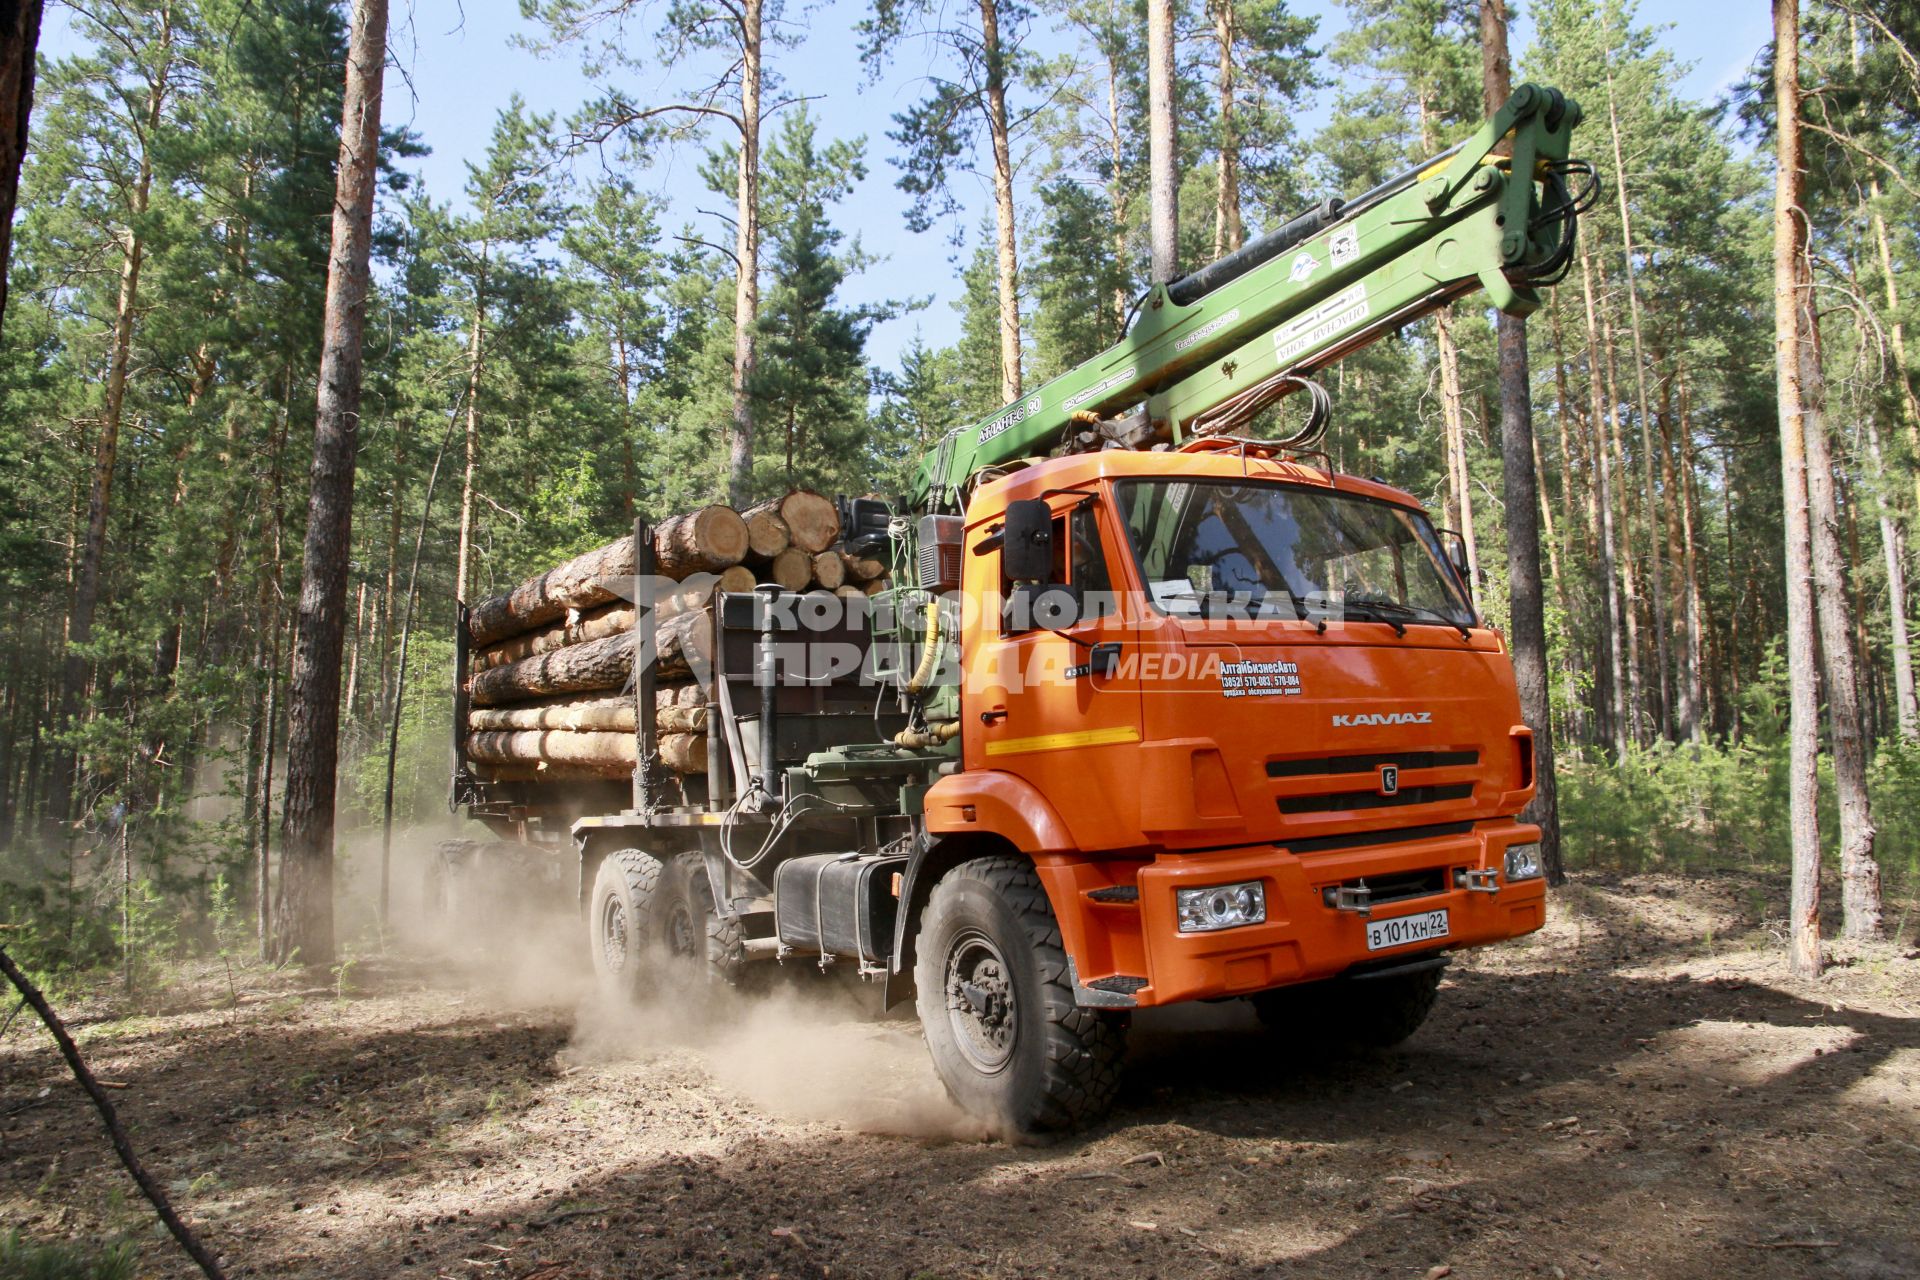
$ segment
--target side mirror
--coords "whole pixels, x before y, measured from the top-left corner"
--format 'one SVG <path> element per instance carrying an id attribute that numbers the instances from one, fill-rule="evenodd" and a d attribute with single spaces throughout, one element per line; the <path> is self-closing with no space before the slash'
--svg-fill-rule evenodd
<path id="1" fill-rule="evenodd" d="M 1465 589 L 1470 601 L 1477 595 L 1477 584 L 1473 581 L 1464 536 L 1455 531 L 1444 529 L 1438 531 L 1450 563 L 1456 572 L 1458 579 Z"/>
<path id="2" fill-rule="evenodd" d="M 1046 583 L 1052 575 L 1054 559 L 1053 536 L 1053 515 L 1047 502 L 1041 499 L 1014 500 L 1006 509 L 1002 545 L 1002 564 L 1004 576 L 1013 582 Z"/>

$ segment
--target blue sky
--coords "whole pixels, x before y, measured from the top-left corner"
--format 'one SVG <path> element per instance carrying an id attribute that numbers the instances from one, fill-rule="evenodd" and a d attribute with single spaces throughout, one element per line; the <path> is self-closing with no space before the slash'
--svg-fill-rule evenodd
<path id="1" fill-rule="evenodd" d="M 932 295 L 929 307 L 876 327 L 868 351 L 873 362 L 891 368 L 917 329 L 935 346 L 954 341 L 959 321 L 950 304 L 960 288 L 945 227 L 916 236 L 903 225 L 907 198 L 894 187 L 893 147 L 885 135 L 893 115 L 920 97 L 932 54 L 909 46 L 896 55 L 884 76 L 870 84 L 859 59 L 853 26 L 866 8 L 859 0 L 829 0 L 809 6 L 788 0 L 793 47 L 772 52 L 769 62 L 795 92 L 807 93 L 824 137 L 867 136 L 868 177 L 839 208 L 835 220 L 881 260 L 847 285 L 850 304 Z M 434 198 L 460 203 L 466 163 L 484 153 L 496 113 L 517 90 L 534 110 L 565 117 L 592 94 L 592 85 L 571 53 L 544 56 L 523 43 L 537 31 L 520 18 L 516 0 L 394 0 L 391 43 L 395 64 L 387 85 L 386 124 L 406 124 L 434 151 L 414 164 Z M 1685 96 L 1712 99 L 1739 79 L 1770 36 L 1770 12 L 1763 0 L 1709 0 L 1703 3 L 1645 4 L 1641 19 L 1671 23 L 1665 42 L 1688 72 L 1680 87 Z M 638 180 L 670 203 L 665 230 L 692 221 L 703 238 L 728 242 L 731 232 L 707 212 L 726 207 L 703 189 L 696 173 L 700 150 L 690 146 L 662 157 Z M 664 101 L 676 86 L 688 83 L 687 68 L 658 68 L 644 39 L 634 42 L 648 64 L 628 77 L 627 89 L 641 99 Z M 984 183 L 962 178 L 965 230 L 976 229 L 991 197 Z M 1340 27 L 1339 6 L 1329 0 L 1296 0 L 1295 10 L 1320 16 L 1323 38 Z M 43 52 L 55 57 L 74 48 L 59 9 L 50 14 Z M 1513 47 L 1523 50 L 1530 38 L 1523 2 Z M 1065 52 L 1065 42 L 1045 41 L 1044 50 Z"/>

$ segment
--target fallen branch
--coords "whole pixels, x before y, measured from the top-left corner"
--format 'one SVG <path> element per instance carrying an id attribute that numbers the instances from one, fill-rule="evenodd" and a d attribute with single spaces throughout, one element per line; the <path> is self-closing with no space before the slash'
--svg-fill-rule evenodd
<path id="1" fill-rule="evenodd" d="M 15 964 L 4 948 L 0 946 L 0 968 L 27 1003 L 32 1006 L 54 1038 L 72 1073 L 92 1100 L 103 1121 L 118 1156 L 171 1234 L 210 1280 L 226 1280 L 220 1266 L 195 1233 L 177 1215 L 163 1190 L 138 1160 L 106 1094 L 82 1058 L 71 1036 L 39 990 Z"/>

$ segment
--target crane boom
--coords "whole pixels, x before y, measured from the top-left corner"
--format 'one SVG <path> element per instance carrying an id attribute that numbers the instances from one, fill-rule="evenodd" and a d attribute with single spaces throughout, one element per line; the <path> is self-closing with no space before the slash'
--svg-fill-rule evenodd
<path id="1" fill-rule="evenodd" d="M 1118 344 L 975 423 L 959 426 L 941 439 L 917 471 L 909 505 L 921 511 L 959 510 L 964 484 L 979 470 L 1051 450 L 1078 428 L 1093 427 L 1115 442 L 1170 441 L 1230 430 L 1314 373 L 1382 335 L 1481 287 L 1500 311 L 1523 316 L 1540 306 L 1535 286 L 1558 276 L 1570 257 L 1581 198 L 1569 193 L 1566 177 L 1591 168 L 1569 158 L 1569 142 L 1581 109 L 1557 91 L 1526 83 L 1467 140 L 1347 202 L 1328 201 L 1201 270 L 1147 293 L 1129 332 Z M 1129 429 L 1114 419 L 1136 410 Z"/>

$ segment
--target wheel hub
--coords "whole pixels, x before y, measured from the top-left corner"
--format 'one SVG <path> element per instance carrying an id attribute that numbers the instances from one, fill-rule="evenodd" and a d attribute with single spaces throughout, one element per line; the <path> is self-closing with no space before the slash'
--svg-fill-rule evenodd
<path id="1" fill-rule="evenodd" d="M 627 921 L 624 906 L 617 895 L 609 895 L 603 904 L 602 913 L 602 953 L 608 972 L 617 973 L 624 969 L 628 952 Z"/>
<path id="2" fill-rule="evenodd" d="M 692 913 L 684 903 L 676 903 L 667 922 L 667 940 L 670 953 L 673 958 L 683 960 L 694 958 L 696 954 L 695 937 L 695 925 Z"/>
<path id="3" fill-rule="evenodd" d="M 1017 1012 L 1012 977 L 1007 964 L 994 942 L 978 931 L 970 931 L 956 938 L 949 948 L 945 987 L 947 1010 L 959 1049 L 977 1070 L 990 1074 L 1004 1068 L 1012 1056 L 1018 1033 Z"/>

